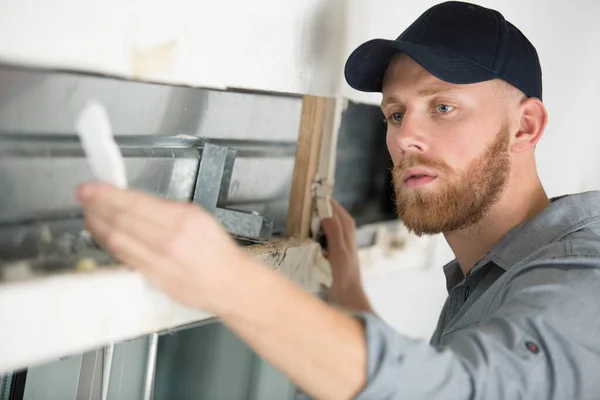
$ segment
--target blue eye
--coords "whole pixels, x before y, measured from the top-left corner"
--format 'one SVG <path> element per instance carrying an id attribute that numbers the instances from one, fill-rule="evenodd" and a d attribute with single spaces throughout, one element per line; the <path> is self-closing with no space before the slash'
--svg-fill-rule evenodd
<path id="1" fill-rule="evenodd" d="M 393 113 L 391 116 L 392 120 L 395 122 L 401 122 L 403 118 L 404 113 Z"/>
<path id="2" fill-rule="evenodd" d="M 452 108 L 454 107 L 442 104 L 441 104 L 436 106 L 436 110 L 441 113 L 444 114 L 444 113 L 448 113 L 454 109 Z"/>
<path id="3" fill-rule="evenodd" d="M 402 113 L 393 113 L 389 116 L 384 118 L 384 122 L 386 123 L 397 124 L 401 123 L 404 114 Z"/>

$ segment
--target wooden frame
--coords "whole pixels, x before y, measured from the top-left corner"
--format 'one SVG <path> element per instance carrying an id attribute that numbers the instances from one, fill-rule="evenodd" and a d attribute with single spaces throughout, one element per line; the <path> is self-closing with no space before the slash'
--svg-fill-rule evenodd
<path id="1" fill-rule="evenodd" d="M 302 239 L 310 237 L 311 220 L 315 209 L 315 194 L 319 193 L 319 198 L 325 197 L 325 204 L 333 189 L 332 160 L 335 149 L 334 132 L 334 127 L 336 103 L 335 99 L 311 96 L 304 96 L 296 156 L 286 230 L 287 236 Z"/>

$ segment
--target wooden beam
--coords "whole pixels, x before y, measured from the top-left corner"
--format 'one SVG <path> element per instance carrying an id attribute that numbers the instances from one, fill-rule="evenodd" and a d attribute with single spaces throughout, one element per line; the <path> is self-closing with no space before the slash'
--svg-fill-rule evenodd
<path id="1" fill-rule="evenodd" d="M 330 201 L 333 194 L 335 179 L 336 153 L 339 130 L 343 113 L 347 107 L 348 100 L 338 99 L 329 101 L 326 109 L 323 124 L 323 129 L 319 151 L 319 159 L 316 174 L 313 183 L 313 193 L 315 200 L 315 211 L 311 225 L 311 229 L 314 234 L 319 228 L 321 219 L 331 217 L 332 213 L 331 205 Z"/>
<path id="2" fill-rule="evenodd" d="M 274 240 L 267 243 L 253 246 L 249 246 L 245 248 L 253 257 L 281 273 L 289 279 L 311 293 L 316 293 L 320 288 L 321 284 L 329 285 L 331 282 L 331 275 L 329 264 L 323 255 L 319 244 L 311 239 L 288 239 L 284 240 Z"/>
<path id="3" fill-rule="evenodd" d="M 320 155 L 320 149 L 323 134 L 331 134 L 332 119 L 334 114 L 332 110 L 336 100 L 328 98 L 311 96 L 304 96 L 297 148 L 288 215 L 286 232 L 287 236 L 302 239 L 309 237 L 311 220 L 313 212 L 313 185 L 318 168 Z"/>

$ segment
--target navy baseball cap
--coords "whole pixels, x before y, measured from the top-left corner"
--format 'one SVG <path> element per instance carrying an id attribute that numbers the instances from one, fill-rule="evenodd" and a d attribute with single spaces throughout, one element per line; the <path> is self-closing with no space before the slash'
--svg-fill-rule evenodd
<path id="1" fill-rule="evenodd" d="M 529 97 L 542 98 L 542 72 L 536 49 L 523 34 L 497 11 L 473 4 L 463 2 L 449 1 L 434 6 L 426 11 L 395 40 L 375 39 L 362 44 L 348 58 L 345 68 L 345 77 L 349 85 L 357 90 L 367 92 L 381 92 L 383 79 L 387 68 L 393 57 L 403 52 L 413 59 L 431 74 L 444 81 L 456 84 L 476 83 L 496 79 L 502 79 L 522 91 Z"/>

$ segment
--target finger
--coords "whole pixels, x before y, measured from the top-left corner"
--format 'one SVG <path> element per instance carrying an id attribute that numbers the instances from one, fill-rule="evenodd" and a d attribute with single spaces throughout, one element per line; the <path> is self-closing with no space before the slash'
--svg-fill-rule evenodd
<path id="1" fill-rule="evenodd" d="M 339 218 L 335 212 L 332 217 L 323 219 L 321 223 L 323 230 L 327 238 L 328 253 L 337 249 L 342 251 L 346 251 L 346 241 L 344 237 L 345 235 L 343 230 L 343 226 Z"/>
<path id="2" fill-rule="evenodd" d="M 147 219 L 136 216 L 129 212 L 118 212 L 109 208 L 99 207 L 87 207 L 83 209 L 90 226 L 89 230 L 94 236 L 98 240 L 106 244 L 110 240 L 110 236 L 116 233 L 123 233 L 135 238 L 148 247 L 158 251 L 163 250 L 163 246 L 172 238 L 173 234 L 169 231 L 149 222 Z"/>
<path id="3" fill-rule="evenodd" d="M 343 229 L 344 235 L 344 239 L 346 242 L 347 246 L 351 249 L 356 247 L 356 227 L 354 218 L 335 200 L 331 198 L 331 202 L 334 216 L 338 217 Z"/>
<path id="4" fill-rule="evenodd" d="M 354 219 L 336 200 L 332 199 L 331 202 L 334 213 L 338 215 L 344 227 L 353 228 L 354 228 L 355 222 L 354 224 Z"/>
<path id="5" fill-rule="evenodd" d="M 89 183 L 81 186 L 77 192 L 77 197 L 83 206 L 105 207 L 120 212 L 128 212 L 148 220 L 152 223 L 163 228 L 172 228 L 174 224 L 178 224 L 184 209 L 183 204 L 162 199 L 137 191 L 126 189 L 120 189 L 108 184 L 100 183 Z"/>
<path id="6" fill-rule="evenodd" d="M 150 275 L 156 277 L 158 275 L 170 275 L 177 270 L 178 266 L 170 260 L 155 252 L 153 248 L 141 242 L 136 238 L 131 236 L 119 229 L 115 229 L 109 225 L 101 214 L 92 212 L 86 216 L 86 227 L 94 237 L 96 237 L 101 246 L 107 250 L 118 260 L 126 265 L 135 269 L 146 275 Z"/>
<path id="7" fill-rule="evenodd" d="M 104 239 L 108 234 L 110 230 L 110 226 L 104 219 L 99 217 L 96 213 L 84 209 L 84 227 L 87 232 L 89 232 L 96 242 L 102 246 L 100 247 L 106 248 Z"/>

